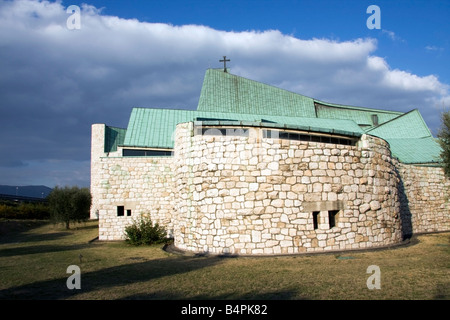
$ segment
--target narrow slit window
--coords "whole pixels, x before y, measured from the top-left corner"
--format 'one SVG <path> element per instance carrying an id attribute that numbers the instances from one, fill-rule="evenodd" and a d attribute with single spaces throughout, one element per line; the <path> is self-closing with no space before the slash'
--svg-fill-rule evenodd
<path id="1" fill-rule="evenodd" d="M 329 222 L 329 227 L 330 229 L 336 226 L 338 221 L 338 217 L 339 211 L 337 210 L 333 210 L 328 212 Z"/>
<path id="2" fill-rule="evenodd" d="M 340 143 L 339 138 L 337 138 L 331 137 L 331 143 L 335 144 L 339 144 Z"/>
<path id="3" fill-rule="evenodd" d="M 349 139 L 329 136 L 321 135 L 310 134 L 306 134 L 291 132 L 272 130 L 263 130 L 263 138 L 280 139 L 302 141 L 313 142 L 338 144 L 354 146 L 356 145 L 356 139 Z"/>
<path id="4" fill-rule="evenodd" d="M 311 136 L 307 135 L 300 135 L 300 140 L 303 141 L 307 141 L 309 142 L 311 138 Z"/>
<path id="5" fill-rule="evenodd" d="M 117 216 L 124 216 L 124 206 L 117 206 Z"/>
<path id="6" fill-rule="evenodd" d="M 374 126 L 378 126 L 379 124 L 379 122 L 378 115 L 374 114 L 373 116 L 372 114 L 372 122 Z"/>
<path id="7" fill-rule="evenodd" d="M 311 138 L 311 142 L 321 142 L 321 137 L 319 136 L 312 135 Z"/>
<path id="8" fill-rule="evenodd" d="M 123 149 L 122 155 L 125 157 L 157 157 L 170 156 L 172 155 L 172 151 L 164 150 L 155 150 L 127 149 Z"/>
<path id="9" fill-rule="evenodd" d="M 314 230 L 317 230 L 318 229 L 319 217 L 320 212 L 318 211 L 314 212 L 313 213 L 313 224 Z"/>

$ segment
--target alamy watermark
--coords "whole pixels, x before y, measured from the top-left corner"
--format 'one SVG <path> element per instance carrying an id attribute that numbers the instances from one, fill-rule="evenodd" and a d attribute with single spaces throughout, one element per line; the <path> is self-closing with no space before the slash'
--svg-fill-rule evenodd
<path id="1" fill-rule="evenodd" d="M 381 274 L 380 267 L 376 265 L 371 265 L 367 268 L 366 273 L 372 275 L 367 279 L 366 284 L 368 289 L 370 290 L 377 289 L 381 289 Z"/>
<path id="2" fill-rule="evenodd" d="M 367 8 L 366 13 L 372 15 L 368 17 L 368 18 L 366 22 L 367 28 L 372 30 L 373 29 L 381 29 L 381 10 L 379 6 L 375 5 L 371 5 Z"/>
<path id="3" fill-rule="evenodd" d="M 73 275 L 69 276 L 66 282 L 66 285 L 69 290 L 77 289 L 81 289 L 81 271 L 79 266 L 75 265 L 70 265 L 65 272 Z"/>
<path id="4" fill-rule="evenodd" d="M 66 25 L 69 30 L 77 30 L 81 29 L 81 11 L 79 6 L 75 5 L 71 5 L 67 8 L 66 13 L 72 14 L 67 18 Z"/>

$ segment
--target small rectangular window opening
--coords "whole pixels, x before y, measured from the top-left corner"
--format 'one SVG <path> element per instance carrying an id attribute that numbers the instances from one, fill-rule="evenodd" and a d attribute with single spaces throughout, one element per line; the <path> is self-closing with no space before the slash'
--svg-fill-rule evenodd
<path id="1" fill-rule="evenodd" d="M 128 209 L 126 210 L 127 216 L 131 216 L 131 209 Z"/>
<path id="2" fill-rule="evenodd" d="M 374 126 L 378 126 L 379 122 L 378 117 L 379 116 L 375 114 L 373 115 L 372 116 L 372 122 Z"/>
<path id="3" fill-rule="evenodd" d="M 124 206 L 117 206 L 117 216 L 124 216 Z"/>
<path id="4" fill-rule="evenodd" d="M 338 220 L 338 216 L 339 210 L 333 210 L 328 212 L 329 220 L 329 225 L 330 229 L 336 226 Z"/>
<path id="5" fill-rule="evenodd" d="M 314 212 L 313 213 L 313 224 L 314 230 L 317 230 L 318 228 L 319 216 L 320 212 L 318 211 Z"/>

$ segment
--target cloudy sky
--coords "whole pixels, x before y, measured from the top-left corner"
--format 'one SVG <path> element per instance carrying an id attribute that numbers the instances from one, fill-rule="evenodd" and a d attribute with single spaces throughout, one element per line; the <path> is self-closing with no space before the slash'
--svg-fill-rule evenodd
<path id="1" fill-rule="evenodd" d="M 0 0 L 0 184 L 61 186 L 68 185 L 89 186 L 90 164 L 90 128 L 92 123 L 105 123 L 112 126 L 126 127 L 132 107 L 143 107 L 196 109 L 205 70 L 220 67 L 219 59 L 226 54 L 231 60 L 229 66 L 232 73 L 329 102 L 407 112 L 417 107 L 435 135 L 440 124 L 439 113 L 450 107 L 450 1 L 367 1 L 361 0 L 307 1 L 249 1 L 241 0 L 133 1 L 111 0 L 62 1 Z M 373 4 L 380 8 L 380 29 L 368 29 L 367 22 L 373 12 L 367 13 L 368 6 Z M 80 7 L 79 21 L 67 8 L 72 5 Z"/>

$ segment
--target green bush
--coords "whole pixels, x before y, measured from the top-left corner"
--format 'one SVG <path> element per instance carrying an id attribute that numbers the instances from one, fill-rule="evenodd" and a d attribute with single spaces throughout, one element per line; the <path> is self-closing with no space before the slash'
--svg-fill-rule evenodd
<path id="1" fill-rule="evenodd" d="M 138 246 L 139 245 L 148 245 L 162 243 L 166 241 L 167 235 L 165 228 L 157 223 L 153 223 L 149 217 L 145 217 L 141 216 L 139 220 L 134 220 L 131 225 L 125 227 L 125 231 L 126 241 L 131 244 Z"/>
<path id="2" fill-rule="evenodd" d="M 438 141 L 442 148 L 441 155 L 443 163 L 445 175 L 450 178 L 450 111 L 445 111 L 441 116 L 442 123 L 438 135 Z"/>

